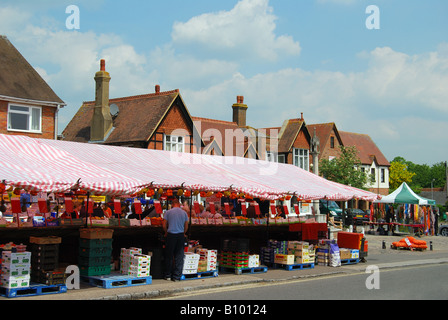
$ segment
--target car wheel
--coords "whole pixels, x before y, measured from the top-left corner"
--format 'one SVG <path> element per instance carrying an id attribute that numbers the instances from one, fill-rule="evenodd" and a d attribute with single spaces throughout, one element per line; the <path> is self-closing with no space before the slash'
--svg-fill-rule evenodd
<path id="1" fill-rule="evenodd" d="M 448 228 L 444 228 L 440 230 L 440 234 L 443 236 L 448 236 Z"/>

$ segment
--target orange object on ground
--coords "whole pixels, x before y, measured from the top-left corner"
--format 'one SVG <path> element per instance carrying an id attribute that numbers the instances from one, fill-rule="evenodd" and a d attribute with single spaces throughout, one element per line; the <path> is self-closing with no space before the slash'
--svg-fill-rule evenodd
<path id="1" fill-rule="evenodd" d="M 426 241 L 422 240 L 415 239 L 414 237 L 406 237 L 408 238 L 404 238 L 397 242 L 394 242 L 391 244 L 395 247 L 414 248 L 426 249 L 427 247 Z M 408 241 L 405 240 L 407 239 Z"/>

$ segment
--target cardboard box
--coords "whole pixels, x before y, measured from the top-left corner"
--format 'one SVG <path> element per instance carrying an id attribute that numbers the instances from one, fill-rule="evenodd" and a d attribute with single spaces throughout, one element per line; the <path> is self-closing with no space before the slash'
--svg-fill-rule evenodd
<path id="1" fill-rule="evenodd" d="M 355 249 L 353 249 L 349 252 L 351 252 L 351 259 L 358 259 L 359 257 L 359 250 Z"/>
<path id="2" fill-rule="evenodd" d="M 30 265 L 31 261 L 31 252 L 26 251 L 24 252 L 19 252 L 3 251 L 2 254 L 2 266 L 7 266 L 15 264 L 24 265 Z"/>
<path id="3" fill-rule="evenodd" d="M 314 263 L 314 260 L 310 259 L 309 257 L 305 257 L 295 256 L 295 264 L 303 264 Z"/>
<path id="4" fill-rule="evenodd" d="M 31 269 L 30 264 L 22 264 L 24 265 L 18 264 L 7 264 L 1 266 L 1 271 L 2 275 L 11 276 L 25 276 L 30 275 L 30 273 Z"/>
<path id="5" fill-rule="evenodd" d="M 294 255 L 280 254 L 275 254 L 274 261 L 274 263 L 281 264 L 289 265 L 294 264 Z"/>
<path id="6" fill-rule="evenodd" d="M 297 249 L 299 250 L 308 249 L 310 248 L 310 244 L 308 242 L 304 241 L 288 241 L 288 249 Z"/>
<path id="7" fill-rule="evenodd" d="M 340 256 L 341 260 L 344 260 L 351 259 L 351 250 L 346 248 L 340 248 Z"/>
<path id="8" fill-rule="evenodd" d="M 25 288 L 30 286 L 30 276 L 15 276 L 3 277 L 3 274 L 1 279 L 2 285 L 2 287 L 11 289 L 12 288 Z"/>

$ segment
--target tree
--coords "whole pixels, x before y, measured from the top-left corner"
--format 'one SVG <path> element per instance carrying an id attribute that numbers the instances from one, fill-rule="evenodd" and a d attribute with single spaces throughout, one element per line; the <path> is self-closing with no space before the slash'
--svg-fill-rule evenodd
<path id="1" fill-rule="evenodd" d="M 403 165 L 405 165 L 408 172 L 415 173 L 410 182 L 406 181 L 409 185 L 416 193 L 420 192 L 422 188 L 428 188 L 435 187 L 433 188 L 443 187 L 446 182 L 446 168 L 444 162 L 437 163 L 431 166 L 424 164 L 416 164 L 410 161 L 408 161 L 402 157 L 398 156 L 393 159 L 391 163 L 397 162 Z M 390 179 L 390 187 L 392 191 L 392 184 Z"/>
<path id="2" fill-rule="evenodd" d="M 321 159 L 319 163 L 319 171 L 322 176 L 329 180 L 361 189 L 366 189 L 365 185 L 372 182 L 372 178 L 370 174 L 367 175 L 366 173 L 358 169 L 361 165 L 361 164 L 356 147 L 352 146 L 348 147 L 340 146 L 340 156 L 331 160 L 325 159 Z"/>
<path id="3" fill-rule="evenodd" d="M 402 161 L 396 160 L 398 161 L 392 161 L 389 170 L 389 190 L 392 191 L 396 190 L 404 181 L 408 184 L 412 183 L 412 179 L 416 174 L 413 172 L 408 171 L 408 166 Z"/>

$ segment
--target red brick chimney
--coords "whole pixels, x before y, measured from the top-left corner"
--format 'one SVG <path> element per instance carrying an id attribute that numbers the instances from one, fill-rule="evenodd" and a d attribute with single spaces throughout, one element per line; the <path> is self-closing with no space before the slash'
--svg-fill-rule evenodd
<path id="1" fill-rule="evenodd" d="M 237 103 L 232 105 L 233 111 L 233 122 L 236 122 L 239 127 L 246 127 L 246 112 L 248 107 L 244 102 L 244 96 L 237 96 Z"/>

